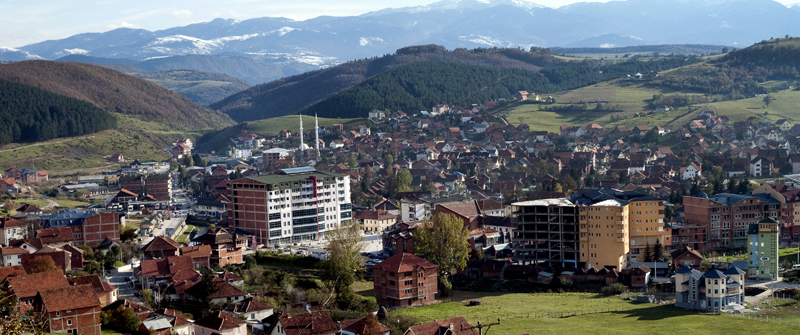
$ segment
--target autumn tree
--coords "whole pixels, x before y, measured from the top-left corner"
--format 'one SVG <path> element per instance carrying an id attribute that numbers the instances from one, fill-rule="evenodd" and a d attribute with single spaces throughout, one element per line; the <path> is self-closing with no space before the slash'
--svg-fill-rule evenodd
<path id="1" fill-rule="evenodd" d="M 56 265 L 52 258 L 48 256 L 43 255 L 41 256 L 36 256 L 32 258 L 29 262 L 29 273 L 39 273 L 53 271 L 62 271 L 62 269 Z"/>
<path id="2" fill-rule="evenodd" d="M 441 213 L 434 216 L 432 220 L 425 220 L 415 231 L 415 252 L 438 266 L 440 286 L 440 294 L 447 296 L 452 286 L 447 278 L 452 271 L 466 267 L 470 252 L 470 246 L 468 242 L 469 231 L 464 226 L 462 220 L 452 214 L 446 213 Z"/>
<path id="3" fill-rule="evenodd" d="M 328 243 L 326 249 L 328 258 L 320 264 L 322 269 L 322 279 L 328 282 L 333 288 L 337 296 L 337 300 L 340 308 L 345 309 L 350 309 L 355 297 L 350 286 L 355 282 L 355 274 L 363 269 L 364 260 L 361 253 L 364 248 L 364 243 L 360 237 L 358 229 L 356 225 L 350 224 L 328 232 L 325 237 Z"/>

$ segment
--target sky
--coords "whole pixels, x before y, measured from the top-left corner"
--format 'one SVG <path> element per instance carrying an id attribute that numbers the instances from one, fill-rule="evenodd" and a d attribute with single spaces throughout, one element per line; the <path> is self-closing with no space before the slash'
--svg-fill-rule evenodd
<path id="1" fill-rule="evenodd" d="M 18 47 L 46 40 L 65 38 L 76 34 L 90 32 L 103 32 L 123 27 L 157 30 L 194 23 L 211 21 L 216 18 L 228 18 L 242 20 L 261 17 L 287 17 L 298 21 L 323 15 L 338 16 L 357 15 L 386 8 L 393 8 L 426 5 L 436 0 L 236 0 L 0 0 L 0 47 Z M 555 8 L 577 2 L 606 2 L 610 0 L 527 0 L 542 5 Z M 784 4 L 795 3 L 799 0 L 777 0 Z"/>

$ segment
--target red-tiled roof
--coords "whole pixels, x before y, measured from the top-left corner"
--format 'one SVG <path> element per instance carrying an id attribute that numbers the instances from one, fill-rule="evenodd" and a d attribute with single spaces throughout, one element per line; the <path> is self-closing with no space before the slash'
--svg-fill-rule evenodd
<path id="1" fill-rule="evenodd" d="M 195 324 L 207 328 L 217 330 L 226 330 L 233 329 L 242 325 L 247 322 L 228 314 L 221 311 L 217 311 L 212 313 L 201 319 L 195 321 Z"/>
<path id="2" fill-rule="evenodd" d="M 73 240 L 73 236 L 70 227 L 58 227 L 56 228 L 49 228 L 41 229 L 37 230 L 37 237 L 41 238 L 42 242 L 46 244 L 64 242 L 69 242 Z"/>
<path id="3" fill-rule="evenodd" d="M 344 331 L 352 332 L 357 335 L 370 335 L 383 334 L 390 331 L 390 328 L 380 323 L 375 315 L 369 314 L 368 316 L 358 319 L 345 320 L 341 321 L 342 326 Z"/>
<path id="4" fill-rule="evenodd" d="M 438 335 L 448 333 L 446 334 L 461 335 L 478 335 L 478 331 L 475 329 L 460 330 L 463 328 L 471 328 L 471 326 L 462 315 L 458 317 L 436 321 L 411 327 L 408 329 L 415 335 Z M 452 332 L 446 332 L 447 329 L 452 329 Z"/>
<path id="5" fill-rule="evenodd" d="M 273 309 L 273 307 L 269 305 L 260 302 L 251 297 L 243 300 L 233 305 L 228 309 L 232 310 L 235 313 L 248 313 L 266 310 Z"/>
<path id="6" fill-rule="evenodd" d="M 469 200 L 469 201 L 446 203 L 439 204 L 438 206 L 448 210 L 460 216 L 468 218 L 475 216 L 481 215 L 482 212 L 476 200 Z"/>
<path id="7" fill-rule="evenodd" d="M 143 249 L 143 251 L 148 252 L 171 251 L 177 251 L 180 247 L 179 243 L 166 236 L 156 236 L 153 240 L 148 243 Z"/>
<path id="8" fill-rule="evenodd" d="M 6 278 L 14 276 L 23 276 L 27 275 L 26 271 L 25 271 L 23 266 L 19 265 L 14 265 L 16 266 L 0 267 L 0 282 L 3 282 Z"/>
<path id="9" fill-rule="evenodd" d="M 191 324 L 193 321 L 186 316 L 179 312 L 172 309 L 165 309 L 161 308 L 163 309 L 156 310 L 156 313 L 173 316 L 176 318 L 173 322 L 173 326 L 180 326 L 188 324 Z"/>
<path id="10" fill-rule="evenodd" d="M 383 269 L 383 271 L 394 272 L 402 272 L 411 271 L 419 267 L 426 269 L 434 269 L 438 267 L 436 265 L 421 258 L 415 255 L 407 253 L 399 253 L 375 265 L 373 268 Z"/>
<path id="11" fill-rule="evenodd" d="M 193 258 L 199 258 L 210 257 L 212 251 L 210 245 L 197 245 L 195 246 L 189 246 L 181 248 L 181 255 L 186 256 L 190 256 Z"/>
<path id="12" fill-rule="evenodd" d="M 116 289 L 115 287 L 105 282 L 101 281 L 98 275 L 94 274 L 94 275 L 71 277 L 67 278 L 68 282 L 72 285 L 91 285 L 96 293 L 110 292 Z"/>
<path id="13" fill-rule="evenodd" d="M 19 220 L 12 218 L 4 218 L 0 219 L 0 228 L 6 228 L 21 227 L 25 227 L 26 225 L 25 223 Z"/>
<path id="14" fill-rule="evenodd" d="M 317 311 L 310 314 L 302 314 L 292 315 L 287 313 L 280 316 L 278 321 L 283 328 L 286 335 L 307 335 L 332 334 L 338 331 L 338 329 L 328 313 L 329 312 L 322 310 L 324 311 Z"/>
<path id="15" fill-rule="evenodd" d="M 91 285 L 66 286 L 46 289 L 38 292 L 44 307 L 49 311 L 62 311 L 70 309 L 76 309 L 96 306 L 100 306 L 100 301 Z"/>
<path id="16" fill-rule="evenodd" d="M 235 274 L 228 271 L 225 271 L 218 277 L 228 282 L 242 281 L 244 279 Z"/>
<path id="17" fill-rule="evenodd" d="M 29 252 L 25 250 L 17 247 L 0 247 L 0 255 L 7 255 L 22 254 L 26 254 Z"/>
<path id="18" fill-rule="evenodd" d="M 9 277 L 6 279 L 19 299 L 34 297 L 38 291 L 56 287 L 69 286 L 69 284 L 61 271 L 52 271 L 48 272 L 30 274 L 23 276 Z"/>

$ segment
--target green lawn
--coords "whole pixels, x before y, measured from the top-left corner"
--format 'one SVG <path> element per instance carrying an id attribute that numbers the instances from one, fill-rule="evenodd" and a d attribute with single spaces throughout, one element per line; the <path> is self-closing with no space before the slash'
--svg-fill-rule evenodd
<path id="1" fill-rule="evenodd" d="M 50 199 L 56 202 L 61 207 L 70 208 L 74 208 L 83 207 L 91 205 L 91 203 L 82 201 L 67 199 Z"/>
<path id="2" fill-rule="evenodd" d="M 186 225 L 186 228 L 182 234 L 177 238 L 176 242 L 180 243 L 184 243 L 187 239 L 191 233 L 193 231 L 197 228 L 196 227 L 192 225 Z"/>
<path id="3" fill-rule="evenodd" d="M 19 199 L 15 199 L 14 201 L 18 203 L 22 203 L 31 204 L 41 208 L 49 204 L 48 203 L 47 201 L 42 199 L 27 199 L 21 198 Z"/>
<path id="4" fill-rule="evenodd" d="M 492 326 L 490 334 L 520 334 L 524 333 L 539 334 L 671 334 L 677 331 L 684 333 L 711 333 L 785 334 L 797 332 L 798 327 L 768 323 L 717 315 L 701 315 L 668 305 L 644 304 L 634 303 L 622 300 L 617 297 L 603 298 L 592 295 L 575 293 L 571 294 L 497 294 L 456 292 L 459 299 L 479 299 L 482 305 L 470 307 L 459 301 L 393 311 L 393 313 L 419 318 L 423 323 L 458 316 L 463 316 L 474 325 L 479 321 L 483 323 L 496 322 L 497 317 L 501 319 L 500 325 Z M 584 314 L 601 310 L 606 312 L 594 314 Z M 569 317 L 552 317 L 563 314 Z"/>

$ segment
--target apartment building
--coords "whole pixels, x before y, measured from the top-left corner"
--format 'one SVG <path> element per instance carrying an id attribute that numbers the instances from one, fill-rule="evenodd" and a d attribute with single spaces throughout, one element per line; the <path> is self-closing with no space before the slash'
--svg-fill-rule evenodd
<path id="1" fill-rule="evenodd" d="M 747 245 L 747 231 L 749 226 L 756 223 L 765 217 L 779 218 L 785 205 L 776 196 L 783 197 L 778 193 L 768 187 L 759 189 L 764 191 L 768 188 L 771 192 L 767 192 L 750 195 L 744 195 L 728 193 L 719 193 L 710 197 L 701 193 L 698 197 L 684 196 L 684 203 L 685 219 L 687 223 L 701 225 L 706 228 L 706 249 L 743 248 Z"/>
<path id="2" fill-rule="evenodd" d="M 584 268 L 590 265 L 596 268 L 623 269 L 633 262 L 642 262 L 645 248 L 653 247 L 659 241 L 664 247 L 664 252 L 669 252 L 671 245 L 671 231 L 663 222 L 663 200 L 636 192 L 627 192 L 610 189 L 598 189 L 559 199 L 546 199 L 512 204 L 514 217 L 515 260 L 524 261 L 531 261 L 535 263 L 546 262 L 550 265 L 560 265 L 566 267 Z"/>
<path id="3" fill-rule="evenodd" d="M 775 220 L 771 218 L 765 218 L 757 223 L 748 225 L 748 266 L 747 273 L 749 279 L 777 279 L 779 268 L 779 258 L 778 254 L 779 244 L 780 224 Z"/>
<path id="4" fill-rule="evenodd" d="M 120 189 L 125 189 L 137 195 L 147 194 L 152 196 L 158 201 L 170 201 L 172 197 L 172 180 L 170 177 L 169 173 L 163 173 L 159 174 L 139 175 L 122 176 L 119 181 Z"/>
<path id="5" fill-rule="evenodd" d="M 79 245 L 85 245 L 91 247 L 97 247 L 107 238 L 118 243 L 120 242 L 120 224 L 124 225 L 124 220 L 125 216 L 115 212 L 108 212 L 86 211 L 75 209 L 58 212 L 58 213 L 43 217 L 44 226 L 48 228 L 54 228 L 69 227 L 72 234 L 72 239 L 71 241 Z"/>
<path id="6" fill-rule="evenodd" d="M 277 170 L 274 174 L 264 176 L 243 178 L 230 182 L 231 192 L 231 203 L 228 211 L 229 225 L 234 229 L 240 229 L 254 235 L 258 243 L 272 245 L 293 243 L 319 239 L 328 231 L 335 228 L 342 223 L 349 223 L 352 218 L 350 195 L 350 181 L 348 175 L 317 171 L 310 167 Z"/>

